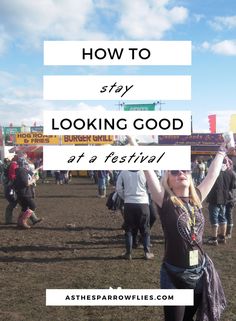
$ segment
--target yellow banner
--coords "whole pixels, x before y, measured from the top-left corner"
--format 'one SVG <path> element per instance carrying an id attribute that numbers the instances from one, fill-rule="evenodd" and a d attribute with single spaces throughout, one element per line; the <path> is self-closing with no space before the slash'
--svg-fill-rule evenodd
<path id="1" fill-rule="evenodd" d="M 62 136 L 62 144 L 68 144 L 79 145 L 90 145 L 90 144 L 94 145 L 109 144 L 113 144 L 114 140 L 114 137 L 109 135 L 69 135 L 66 135 Z"/>
<path id="2" fill-rule="evenodd" d="M 232 114 L 230 120 L 230 129 L 228 129 L 234 133 L 236 133 L 236 114 Z"/>
<path id="3" fill-rule="evenodd" d="M 59 145 L 59 136 L 55 135 L 43 135 L 43 133 L 37 132 L 33 133 L 16 133 L 16 142 L 14 142 L 18 145 Z"/>

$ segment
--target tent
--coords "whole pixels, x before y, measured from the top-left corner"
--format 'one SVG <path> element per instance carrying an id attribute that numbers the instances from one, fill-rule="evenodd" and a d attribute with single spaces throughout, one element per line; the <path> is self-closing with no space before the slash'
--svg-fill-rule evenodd
<path id="1" fill-rule="evenodd" d="M 30 145 L 28 146 L 23 145 L 19 146 L 16 146 L 12 147 L 9 151 L 9 153 L 15 153 L 17 154 L 19 152 L 26 153 L 29 158 L 31 159 L 35 159 L 42 158 L 43 156 L 43 146 L 39 145 Z"/>

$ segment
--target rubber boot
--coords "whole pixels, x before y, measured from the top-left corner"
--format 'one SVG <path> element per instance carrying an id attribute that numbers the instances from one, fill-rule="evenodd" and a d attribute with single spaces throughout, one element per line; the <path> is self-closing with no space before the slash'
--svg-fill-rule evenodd
<path id="1" fill-rule="evenodd" d="M 101 198 L 105 198 L 106 194 L 106 192 L 105 194 L 106 190 L 101 188 L 98 188 L 98 197 Z"/>
<path id="2" fill-rule="evenodd" d="M 30 217 L 30 220 L 32 223 L 34 225 L 42 221 L 43 219 L 42 218 L 38 218 L 36 214 L 34 214 L 36 213 L 32 211 L 32 213 Z"/>
<path id="3" fill-rule="evenodd" d="M 220 225 L 219 226 L 219 230 L 218 243 L 220 243 L 225 244 L 226 242 L 226 237 L 225 239 L 226 234 L 227 224 L 222 224 Z"/>
<path id="4" fill-rule="evenodd" d="M 14 207 L 13 207 L 11 203 L 10 203 L 6 206 L 5 213 L 5 224 L 12 224 L 13 212 Z"/>
<path id="5" fill-rule="evenodd" d="M 154 254 L 150 252 L 150 235 L 148 233 L 144 233 L 144 235 L 142 235 L 143 239 L 144 255 L 144 256 L 146 260 L 150 260 L 154 258 Z"/>
<path id="6" fill-rule="evenodd" d="M 226 233 L 226 237 L 227 239 L 231 239 L 232 237 L 232 233 L 233 225 L 227 225 Z"/>
<path id="7" fill-rule="evenodd" d="M 13 214 L 13 210 L 16 208 L 17 204 L 17 200 L 11 201 L 8 200 L 9 204 L 6 206 L 5 213 L 5 224 L 12 224 Z"/>
<path id="8" fill-rule="evenodd" d="M 19 222 L 19 226 L 25 228 L 25 229 L 29 229 L 30 227 L 30 225 L 28 225 L 27 221 L 30 217 L 32 215 L 32 211 L 28 209 L 27 211 L 26 209 L 26 211 L 22 213 L 21 218 Z"/>
<path id="9" fill-rule="evenodd" d="M 134 249 L 138 248 L 138 241 L 137 236 L 138 232 L 137 229 L 133 229 L 132 234 L 133 238 L 132 247 Z"/>
<path id="10" fill-rule="evenodd" d="M 101 191 L 100 194 L 101 192 L 100 196 L 101 198 L 105 198 L 106 196 L 106 189 L 103 188 L 99 190 Z"/>
<path id="11" fill-rule="evenodd" d="M 101 190 L 102 189 L 98 188 L 98 196 L 97 197 L 101 198 Z"/>
<path id="12" fill-rule="evenodd" d="M 147 233 L 143 233 L 145 234 L 141 235 L 143 244 L 144 252 L 150 252 L 150 235 Z"/>
<path id="13" fill-rule="evenodd" d="M 124 255 L 123 256 L 124 260 L 125 259 L 131 260 L 132 258 L 131 254 L 132 252 L 133 239 L 132 232 L 128 231 L 130 232 L 125 232 L 125 239 L 126 251 Z"/>
<path id="14" fill-rule="evenodd" d="M 19 228 L 22 224 L 22 217 L 24 212 L 21 212 L 18 218 L 17 222 L 17 226 L 19 226 Z"/>

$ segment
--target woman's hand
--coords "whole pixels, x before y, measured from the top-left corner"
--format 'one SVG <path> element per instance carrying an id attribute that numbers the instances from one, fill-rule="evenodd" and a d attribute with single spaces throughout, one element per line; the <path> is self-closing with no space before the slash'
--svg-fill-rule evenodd
<path id="1" fill-rule="evenodd" d="M 224 153 L 226 154 L 235 156 L 236 155 L 236 151 L 235 147 L 227 147 L 227 143 L 225 142 L 223 142 L 220 146 L 218 152 L 220 153 Z"/>
<path id="2" fill-rule="evenodd" d="M 135 136 L 126 136 L 130 145 L 134 146 L 138 146 Z"/>
<path id="3" fill-rule="evenodd" d="M 35 177 L 31 177 L 28 182 L 28 185 L 32 185 L 36 183 L 36 181 Z"/>
<path id="4" fill-rule="evenodd" d="M 223 142 L 220 146 L 218 150 L 218 152 L 227 153 L 228 151 L 227 146 L 225 142 Z"/>

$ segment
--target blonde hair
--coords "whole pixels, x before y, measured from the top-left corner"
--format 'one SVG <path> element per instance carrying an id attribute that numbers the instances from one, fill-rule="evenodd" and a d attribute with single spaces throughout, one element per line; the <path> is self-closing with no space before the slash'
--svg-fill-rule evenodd
<path id="1" fill-rule="evenodd" d="M 167 193 L 168 193 L 173 204 L 177 205 L 181 207 L 184 205 L 183 201 L 173 193 L 173 192 L 169 185 L 168 178 L 168 171 L 165 171 L 163 177 L 162 175 L 161 183 Z M 193 204 L 199 208 L 202 208 L 202 205 L 193 182 L 192 175 L 190 178 L 189 195 L 189 197 Z"/>

